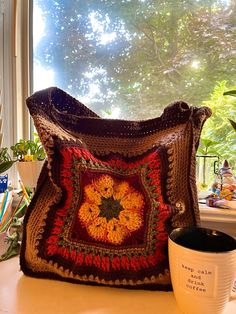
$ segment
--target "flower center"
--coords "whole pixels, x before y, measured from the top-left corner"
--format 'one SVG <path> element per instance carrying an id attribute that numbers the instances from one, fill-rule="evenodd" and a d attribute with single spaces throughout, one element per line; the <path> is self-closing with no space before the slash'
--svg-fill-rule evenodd
<path id="1" fill-rule="evenodd" d="M 118 218 L 119 214 L 123 209 L 119 201 L 116 200 L 112 197 L 106 198 L 102 197 L 101 201 L 102 201 L 101 205 L 99 205 L 100 212 L 99 216 L 101 217 L 105 217 L 107 220 L 108 221 L 112 219 L 113 218 Z"/>

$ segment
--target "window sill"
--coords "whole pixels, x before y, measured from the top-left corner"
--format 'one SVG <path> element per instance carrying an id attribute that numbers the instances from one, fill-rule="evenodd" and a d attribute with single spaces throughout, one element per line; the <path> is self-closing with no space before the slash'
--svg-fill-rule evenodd
<path id="1" fill-rule="evenodd" d="M 199 204 L 200 211 L 200 215 L 201 223 L 202 227 L 214 228 L 229 234 L 235 238 L 236 238 L 236 210 L 230 209 L 223 209 L 211 207 L 201 204 Z"/>

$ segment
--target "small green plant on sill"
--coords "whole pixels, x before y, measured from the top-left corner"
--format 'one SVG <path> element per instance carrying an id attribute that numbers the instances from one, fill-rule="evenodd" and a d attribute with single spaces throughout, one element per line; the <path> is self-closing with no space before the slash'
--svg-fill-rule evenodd
<path id="1" fill-rule="evenodd" d="M 11 150 L 13 151 L 13 158 L 16 158 L 16 160 L 21 161 L 27 161 L 44 160 L 45 158 L 45 152 L 37 134 L 34 134 L 34 140 L 28 140 L 20 139 L 15 145 L 11 146 Z"/>

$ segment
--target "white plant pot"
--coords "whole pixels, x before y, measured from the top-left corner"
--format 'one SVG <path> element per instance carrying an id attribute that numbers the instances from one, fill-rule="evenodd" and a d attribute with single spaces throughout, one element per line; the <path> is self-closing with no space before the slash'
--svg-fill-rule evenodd
<path id="1" fill-rule="evenodd" d="M 41 171 L 42 167 L 44 163 L 44 160 L 40 161 L 30 161 L 26 162 L 22 161 L 21 162 L 17 162 L 17 168 L 20 178 L 23 183 L 25 187 L 34 188 L 36 187 L 39 175 Z"/>

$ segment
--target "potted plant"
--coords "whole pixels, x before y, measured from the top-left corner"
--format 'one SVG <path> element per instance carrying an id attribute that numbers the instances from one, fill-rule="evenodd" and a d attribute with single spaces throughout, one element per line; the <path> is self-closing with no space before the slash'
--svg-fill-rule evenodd
<path id="1" fill-rule="evenodd" d="M 43 165 L 45 157 L 45 152 L 43 147 L 37 135 L 38 134 L 34 134 L 34 140 L 27 140 L 21 139 L 14 145 L 10 147 L 13 153 L 13 158 L 16 158 L 17 162 L 17 169 L 24 186 L 34 189 L 36 187 L 37 181 Z"/>

